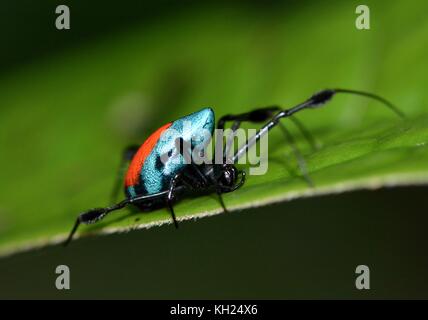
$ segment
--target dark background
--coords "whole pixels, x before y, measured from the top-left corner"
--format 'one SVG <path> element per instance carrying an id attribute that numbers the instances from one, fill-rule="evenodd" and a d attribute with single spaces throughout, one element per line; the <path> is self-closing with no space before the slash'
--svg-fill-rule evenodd
<path id="1" fill-rule="evenodd" d="M 202 219 L 197 222 L 182 223 L 179 232 L 168 226 L 122 235 L 115 235 L 76 241 L 70 248 L 55 247 L 11 257 L 0 262 L 0 298 L 97 298 L 200 299 L 207 298 L 220 299 L 347 298 L 427 298 L 428 260 L 426 253 L 426 231 L 428 206 L 424 200 L 427 188 L 408 188 L 368 192 L 359 192 L 327 197 L 309 199 L 242 212 Z M 55 267 L 61 264 L 67 264 L 71 270 L 71 291 L 58 291 L 55 287 Z M 355 287 L 355 267 L 361 263 L 370 267 L 371 289 L 359 291 Z"/>

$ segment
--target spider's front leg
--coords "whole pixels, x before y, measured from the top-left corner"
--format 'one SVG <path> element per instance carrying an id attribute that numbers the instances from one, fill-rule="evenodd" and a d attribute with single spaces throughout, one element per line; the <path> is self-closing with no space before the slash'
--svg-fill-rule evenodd
<path id="1" fill-rule="evenodd" d="M 217 124 L 217 129 L 224 130 L 225 126 L 227 122 L 233 122 L 231 126 L 231 134 L 227 137 L 223 154 L 223 159 L 224 161 L 229 158 L 230 153 L 233 142 L 235 136 L 235 132 L 241 127 L 242 122 L 259 123 L 264 122 L 272 117 L 273 115 L 282 109 L 278 106 L 270 106 L 256 109 L 249 112 L 234 115 L 230 114 L 224 116 L 220 118 Z M 222 137 L 220 141 L 220 136 L 215 138 L 217 138 L 218 143 L 222 143 Z"/>
<path id="2" fill-rule="evenodd" d="M 270 106 L 256 109 L 245 113 L 233 115 L 229 114 L 224 116 L 220 118 L 217 124 L 217 129 L 224 129 L 227 122 L 234 121 L 234 125 L 231 127 L 236 127 L 237 130 L 242 122 L 260 123 L 265 121 L 272 117 L 273 115 L 282 109 L 278 106 Z"/>
<path id="3" fill-rule="evenodd" d="M 397 107 L 383 97 L 369 92 L 345 89 L 326 89 L 314 94 L 304 101 L 289 109 L 284 109 L 279 112 L 273 117 L 253 136 L 248 139 L 245 144 L 241 146 L 232 158 L 234 163 L 247 153 L 248 149 L 255 145 L 257 142 L 273 128 L 281 124 L 280 120 L 284 118 L 290 118 L 295 114 L 306 109 L 310 109 L 317 108 L 324 105 L 328 102 L 338 93 L 357 95 L 367 97 L 382 103 L 382 104 L 388 108 L 401 118 L 405 117 L 404 113 L 400 111 Z"/>
<path id="4" fill-rule="evenodd" d="M 279 106 L 271 106 L 253 110 L 246 113 L 235 115 L 226 115 L 219 119 L 218 126 L 219 129 L 223 129 L 227 121 L 234 121 L 231 127 L 232 133 L 227 139 L 223 157 L 225 160 L 229 159 L 234 137 L 236 131 L 240 126 L 242 122 L 258 123 L 267 121 L 282 110 Z M 302 174 L 309 186 L 314 186 L 308 174 L 306 162 L 291 133 L 282 123 L 278 123 L 288 143 L 291 147 L 295 157 L 297 159 L 298 165 Z M 308 141 L 312 148 L 316 149 L 315 139 L 300 121 L 293 117 L 290 117 L 294 123 Z"/>

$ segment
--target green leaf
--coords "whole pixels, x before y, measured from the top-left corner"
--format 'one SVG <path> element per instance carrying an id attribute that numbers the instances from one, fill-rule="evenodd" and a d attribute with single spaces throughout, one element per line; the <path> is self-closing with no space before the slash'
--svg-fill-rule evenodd
<path id="1" fill-rule="evenodd" d="M 424 17 L 427 5 L 420 0 L 404 13 L 401 4 L 370 4 L 373 21 L 370 31 L 356 31 L 354 7 L 344 3 L 324 5 L 317 10 L 305 6 L 292 12 L 286 10 L 265 16 L 253 9 L 212 8 L 179 14 L 149 28 L 135 28 L 90 44 L 83 44 L 48 60 L 30 65 L 0 78 L 2 105 L 0 112 L 1 177 L 0 210 L 0 253 L 7 254 L 63 241 L 78 213 L 87 209 L 108 204 L 122 148 L 131 143 L 139 142 L 160 125 L 206 106 L 213 106 L 217 116 L 227 113 L 240 113 L 256 107 L 277 104 L 290 108 L 322 88 L 340 87 L 372 91 L 390 99 L 406 113 L 408 119 L 400 120 L 379 103 L 355 96 L 338 96 L 325 107 L 302 112 L 298 116 L 316 137 L 321 149 L 313 151 L 292 124 L 286 121 L 305 157 L 314 188 L 309 188 L 302 178 L 292 152 L 278 129 L 270 134 L 268 174 L 248 177 L 244 187 L 223 197 L 230 211 L 297 198 L 367 188 L 428 183 L 428 142 L 426 37 L 428 33 L 428 22 Z M 167 210 L 139 213 L 123 210 L 94 225 L 81 227 L 79 235 L 96 234 L 142 228 L 171 222 Z M 183 200 L 175 207 L 178 219 L 194 219 L 222 212 L 215 195 Z"/>

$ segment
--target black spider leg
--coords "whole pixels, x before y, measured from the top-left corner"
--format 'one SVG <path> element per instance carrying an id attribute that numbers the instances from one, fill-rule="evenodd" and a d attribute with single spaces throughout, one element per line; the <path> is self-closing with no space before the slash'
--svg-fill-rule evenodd
<path id="1" fill-rule="evenodd" d="M 229 212 L 226 207 L 224 201 L 222 194 L 222 191 L 219 185 L 217 185 L 216 188 L 216 193 L 218 197 L 219 201 L 220 204 L 224 212 L 224 213 L 228 213 Z"/>
<path id="2" fill-rule="evenodd" d="M 196 165 L 192 161 L 190 150 L 190 146 L 186 143 L 182 137 L 180 137 L 175 140 L 175 146 L 177 150 L 179 150 L 180 154 L 184 159 L 186 165 L 190 165 L 198 176 L 197 180 L 201 182 L 202 186 L 207 186 L 208 182 L 206 178 L 197 165 Z M 178 228 L 178 223 L 173 206 L 173 202 L 175 197 L 176 190 L 180 182 L 186 183 L 185 178 L 182 172 L 176 175 L 172 178 L 169 186 L 168 193 L 166 199 L 167 205 L 170 211 L 175 227 Z"/>
<path id="3" fill-rule="evenodd" d="M 231 127 L 232 132 L 226 141 L 225 148 L 223 155 L 223 160 L 226 161 L 229 157 L 230 151 L 232 147 L 236 131 L 238 130 L 240 126 L 242 121 L 235 120 L 237 121 L 234 121 Z"/>
<path id="4" fill-rule="evenodd" d="M 105 217 L 105 216 L 114 211 L 119 210 L 127 206 L 127 205 L 153 201 L 159 201 L 160 199 L 164 199 L 167 194 L 167 191 L 163 191 L 155 194 L 139 196 L 134 198 L 126 199 L 116 204 L 109 207 L 103 208 L 97 208 L 89 210 L 80 214 L 77 219 L 67 239 L 64 243 L 65 246 L 69 244 L 77 230 L 80 224 L 92 224 L 99 221 Z"/>
<path id="5" fill-rule="evenodd" d="M 329 101 L 336 93 L 345 93 L 365 96 L 381 102 L 394 112 L 400 117 L 404 117 L 404 114 L 395 106 L 384 98 L 374 94 L 362 91 L 342 89 L 327 89 L 314 94 L 305 101 L 289 109 L 283 110 L 278 113 L 255 134 L 255 135 L 248 139 L 244 145 L 240 147 L 233 157 L 233 162 L 235 162 L 246 153 L 248 149 L 258 142 L 264 135 L 277 125 L 282 118 L 289 117 L 296 113 L 305 109 L 320 107 Z"/>
<path id="6" fill-rule="evenodd" d="M 234 115 L 230 114 L 224 116 L 220 118 L 217 124 L 217 129 L 224 130 L 226 122 L 234 121 L 231 128 L 232 131 L 228 138 L 227 136 L 223 157 L 223 161 L 227 160 L 229 155 L 230 151 L 235 135 L 235 133 L 239 128 L 242 122 L 248 122 L 259 123 L 265 121 L 271 117 L 277 112 L 282 109 L 278 106 L 269 106 L 267 107 L 259 108 L 245 113 Z M 218 139 L 221 137 L 217 137 Z"/>
<path id="7" fill-rule="evenodd" d="M 389 101 L 382 97 L 378 95 L 368 92 L 358 90 L 342 89 L 336 88 L 329 91 L 333 91 L 335 93 L 341 93 L 358 95 L 367 97 L 378 101 L 385 105 L 387 107 L 398 116 L 401 118 L 406 118 L 405 114 L 397 107 Z M 326 91 L 328 90 L 323 90 Z"/>
<path id="8" fill-rule="evenodd" d="M 220 118 L 217 124 L 217 129 L 224 129 L 226 122 L 232 121 L 236 121 L 243 122 L 243 121 L 252 122 L 256 123 L 265 121 L 269 118 L 276 112 L 280 111 L 282 109 L 278 106 L 269 106 L 267 107 L 259 108 L 245 113 L 234 115 L 229 114 L 224 116 Z"/>
<path id="9" fill-rule="evenodd" d="M 177 175 L 173 177 L 170 183 L 169 189 L 167 197 L 167 204 L 169 208 L 170 212 L 175 228 L 178 229 L 178 224 L 174 210 L 173 206 L 173 202 L 176 189 L 178 183 L 181 179 L 181 174 L 177 174 Z"/>
<path id="10" fill-rule="evenodd" d="M 248 122 L 259 123 L 265 121 L 274 115 L 274 113 L 282 109 L 278 106 L 271 106 L 267 107 L 261 108 L 245 113 L 236 115 L 226 115 L 219 119 L 218 126 L 219 129 L 224 129 L 226 121 L 234 121 L 231 127 L 232 131 L 226 141 L 226 145 L 223 156 L 224 161 L 228 161 L 236 131 L 244 121 Z M 290 132 L 284 127 L 284 131 L 287 141 L 289 142 L 296 157 L 301 171 L 305 179 L 310 186 L 314 186 L 307 172 L 306 163 Z M 308 130 L 297 119 L 293 119 L 297 127 L 302 133 L 304 137 L 308 140 L 313 149 L 316 149 L 314 139 Z M 233 189 L 232 187 L 230 191 L 234 191 L 240 187 L 245 183 L 245 171 L 241 171 L 242 179 Z"/>
<path id="11" fill-rule="evenodd" d="M 80 214 L 77 219 L 68 237 L 64 243 L 64 247 L 68 245 L 72 239 L 80 224 L 91 224 L 96 222 L 100 220 L 110 213 L 110 212 L 124 208 L 125 206 L 129 204 L 129 200 L 125 200 L 110 207 L 102 208 L 97 208 L 89 210 Z"/>
<path id="12" fill-rule="evenodd" d="M 195 163 L 191 162 L 191 164 L 195 172 L 198 174 L 199 178 L 203 183 L 203 187 L 207 187 L 209 183 L 207 179 L 200 169 Z M 219 199 L 220 204 L 224 212 L 227 213 L 228 211 L 225 205 L 220 186 L 218 184 L 216 180 L 215 182 L 217 184 L 216 187 L 216 192 Z M 181 150 L 183 150 L 183 152 L 188 152 L 189 150 L 190 149 L 186 148 L 184 142 L 182 138 L 179 138 L 179 142 L 183 145 L 182 146 Z"/>
<path id="13" fill-rule="evenodd" d="M 191 149 L 190 145 L 184 141 L 183 137 L 178 137 L 175 142 L 176 146 L 180 151 L 180 153 L 183 157 L 185 159 L 186 163 L 191 165 L 193 169 L 193 170 L 197 175 L 198 176 L 197 181 L 201 181 L 201 187 L 204 188 L 208 187 L 209 183 L 208 179 L 207 179 L 202 171 L 201 171 L 199 166 L 198 166 L 192 161 L 191 156 L 189 149 Z M 218 196 L 219 200 L 220 203 L 225 213 L 228 212 L 223 199 L 221 189 L 219 185 L 216 185 L 216 192 Z M 184 181 L 185 183 L 184 179 L 180 179 Z M 214 182 L 217 184 L 217 181 Z M 178 177 L 181 178 L 183 177 Z"/>
<path id="14" fill-rule="evenodd" d="M 186 181 L 186 176 L 185 176 L 183 171 L 174 176 L 171 181 L 170 184 L 168 191 L 166 200 L 168 208 L 169 208 L 170 212 L 175 228 L 178 229 L 178 223 L 173 206 L 173 202 L 175 198 L 175 196 L 179 187 L 184 187 L 179 184 L 182 183 L 188 188 L 192 188 L 191 183 L 193 182 L 191 181 Z"/>
<path id="15" fill-rule="evenodd" d="M 138 150 L 140 146 L 136 145 L 132 145 L 132 146 L 127 147 L 123 152 L 119 167 L 118 172 L 112 191 L 111 196 L 110 198 L 111 202 L 115 202 L 122 186 L 122 183 L 125 169 L 128 162 L 131 161 L 134 156 Z"/>
<path id="16" fill-rule="evenodd" d="M 273 113 L 281 110 L 280 106 L 273 106 L 269 107 L 263 108 L 239 115 L 227 115 L 221 118 L 218 125 L 223 129 L 226 121 L 230 121 L 234 119 L 234 121 L 231 127 L 232 132 L 227 139 L 225 151 L 223 156 L 225 160 L 229 159 L 229 155 L 235 134 L 235 132 L 240 126 L 243 121 L 258 122 L 265 121 L 274 114 Z M 311 188 L 314 184 L 308 174 L 306 162 L 296 143 L 294 138 L 289 130 L 282 126 L 282 130 L 288 143 L 289 143 L 296 158 L 301 172 L 305 180 Z M 308 130 L 306 128 L 297 118 L 291 117 L 297 128 L 298 128 L 314 150 L 316 150 L 316 145 L 315 140 Z"/>
<path id="17" fill-rule="evenodd" d="M 306 161 L 297 145 L 297 144 L 293 136 L 289 130 L 288 130 L 284 124 L 280 123 L 279 124 L 279 125 L 291 147 L 293 153 L 296 159 L 297 159 L 298 165 L 303 176 L 305 180 L 308 184 L 311 187 L 315 187 L 314 186 L 313 182 L 308 173 Z"/>
<path id="18" fill-rule="evenodd" d="M 216 190 L 217 195 L 219 200 L 219 202 L 222 208 L 224 213 L 228 213 L 229 212 L 225 205 L 224 201 L 220 187 L 219 186 Z"/>
<path id="19" fill-rule="evenodd" d="M 315 151 L 319 149 L 318 145 L 315 139 L 308 129 L 304 126 L 302 122 L 293 116 L 289 118 L 299 130 L 303 136 L 308 142 L 312 150 Z M 231 149 L 235 135 L 236 130 L 238 130 L 242 122 L 242 121 L 235 120 L 231 127 L 232 132 L 228 138 L 227 137 L 226 145 L 223 156 L 224 160 L 229 159 Z M 302 163 L 304 162 L 302 155 L 297 149 L 296 143 L 293 148 L 297 159 Z M 287 139 L 289 143 L 295 140 L 294 139 L 289 131 L 286 135 Z M 280 107 L 274 108 L 278 111 L 280 111 Z M 283 130 L 287 130 L 285 127 Z M 301 156 L 297 156 L 298 153 Z M 301 169 L 303 166 L 301 164 Z"/>
<path id="20" fill-rule="evenodd" d="M 247 122 L 258 123 L 266 121 L 270 118 L 277 112 L 281 111 L 283 109 L 278 106 L 270 106 L 257 109 L 246 113 L 234 115 L 226 115 L 221 118 L 218 122 L 217 129 L 224 129 L 226 122 L 230 121 L 234 121 L 231 128 L 232 132 L 228 138 L 227 137 L 226 145 L 223 156 L 225 160 L 229 159 L 231 148 L 235 134 L 235 132 L 240 126 L 242 122 Z M 307 128 L 295 117 L 291 117 L 291 119 L 303 136 L 308 142 L 313 150 L 318 150 L 317 144 L 314 138 Z"/>

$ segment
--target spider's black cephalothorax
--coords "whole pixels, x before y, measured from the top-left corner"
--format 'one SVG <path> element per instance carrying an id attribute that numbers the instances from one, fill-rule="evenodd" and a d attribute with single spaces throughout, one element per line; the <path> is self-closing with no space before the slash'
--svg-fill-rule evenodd
<path id="1" fill-rule="evenodd" d="M 222 164 L 220 168 L 217 169 L 217 177 L 216 175 L 217 184 L 221 187 L 228 189 L 228 188 L 232 188 L 235 184 L 237 180 L 238 175 L 238 171 L 234 165 L 226 164 Z"/>
<path id="2" fill-rule="evenodd" d="M 223 193 L 235 191 L 245 183 L 245 171 L 237 169 L 235 165 L 242 156 L 274 127 L 279 126 L 282 130 L 298 161 L 302 174 L 309 185 L 314 186 L 308 174 L 303 156 L 298 148 L 289 130 L 281 123 L 281 119 L 288 118 L 294 123 L 313 148 L 316 148 L 315 140 L 303 124 L 294 117 L 296 113 L 306 109 L 320 107 L 328 102 L 338 93 L 354 94 L 371 98 L 383 103 L 400 117 L 404 117 L 403 113 L 387 100 L 377 95 L 367 92 L 344 89 L 327 89 L 314 94 L 303 102 L 289 109 L 284 109 L 278 106 L 259 108 L 249 112 L 233 115 L 226 115 L 220 118 L 217 124 L 217 129 L 224 129 L 226 124 L 230 121 L 232 134 L 225 141 L 225 148 L 222 158 L 224 163 L 216 164 L 197 164 L 191 161 L 185 165 L 172 166 L 169 170 L 163 171 L 164 164 L 160 161 L 161 152 L 156 148 L 168 150 L 166 155 L 170 156 L 178 151 L 184 159 L 191 159 L 192 149 L 189 141 L 184 141 L 183 135 L 176 138 L 172 144 L 160 144 L 156 141 L 164 128 L 183 127 L 183 120 L 189 120 L 194 122 L 196 130 L 209 128 L 214 129 L 214 114 L 211 108 L 207 108 L 167 124 L 159 129 L 149 137 L 142 146 L 130 147 L 124 153 L 123 161 L 132 161 L 128 172 L 126 184 L 126 199 L 110 207 L 93 209 L 80 214 L 65 244 L 71 240 L 79 225 L 97 222 L 113 211 L 123 208 L 128 205 L 133 205 L 143 210 L 152 210 L 166 205 L 170 210 L 174 225 L 178 227 L 173 207 L 173 203 L 179 198 L 202 193 L 217 193 L 222 207 L 226 211 L 222 197 Z M 242 122 L 259 123 L 265 124 L 241 146 L 236 151 L 231 148 L 235 133 L 240 127 Z M 114 194 L 121 187 L 119 182 L 114 189 Z"/>

